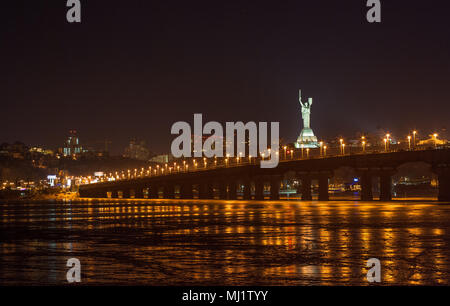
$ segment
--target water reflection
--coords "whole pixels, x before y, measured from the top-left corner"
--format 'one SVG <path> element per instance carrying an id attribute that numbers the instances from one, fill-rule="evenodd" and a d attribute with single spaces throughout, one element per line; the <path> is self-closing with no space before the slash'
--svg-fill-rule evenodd
<path id="1" fill-rule="evenodd" d="M 1 211 L 0 228 L 1 232 L 0 259 L 2 266 L 0 284 L 65 284 L 66 260 L 71 257 L 79 258 L 82 265 L 82 282 L 96 284 L 207 285 L 295 285 L 367 284 L 365 263 L 370 257 L 380 258 L 382 265 L 382 284 L 449 284 L 449 256 L 450 206 L 430 203 L 393 203 L 341 201 L 331 202 L 300 202 L 284 201 L 268 202 L 177 200 L 89 201 L 81 203 L 54 203 L 0 204 Z"/>

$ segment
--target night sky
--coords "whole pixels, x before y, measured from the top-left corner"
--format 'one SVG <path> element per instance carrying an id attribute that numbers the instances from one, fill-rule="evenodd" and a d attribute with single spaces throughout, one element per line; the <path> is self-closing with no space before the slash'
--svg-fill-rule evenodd
<path id="1" fill-rule="evenodd" d="M 153 152 L 169 152 L 171 139 L 170 126 L 178 120 L 193 122 L 193 113 L 202 112 L 206 121 L 280 121 L 280 136 L 289 141 L 295 141 L 302 127 L 298 93 L 300 87 L 305 97 L 314 97 L 311 123 L 317 137 L 327 139 L 340 134 L 350 136 L 362 131 L 373 132 L 380 126 L 396 135 L 404 135 L 415 127 L 423 134 L 448 128 L 450 109 L 450 22 L 448 5 L 445 0 L 422 1 L 382 1 L 382 24 L 371 24 L 366 21 L 366 0 L 324 1 L 234 1 L 212 0 L 206 1 L 82 0 L 82 24 L 69 24 L 66 20 L 66 0 L 2 1 L 0 27 L 0 99 L 1 103 L 0 142 L 22 141 L 30 145 L 61 146 L 69 129 L 76 129 L 82 142 L 98 147 L 104 139 L 112 140 L 113 153 L 121 153 L 130 138 L 137 137 L 146 141 Z"/>

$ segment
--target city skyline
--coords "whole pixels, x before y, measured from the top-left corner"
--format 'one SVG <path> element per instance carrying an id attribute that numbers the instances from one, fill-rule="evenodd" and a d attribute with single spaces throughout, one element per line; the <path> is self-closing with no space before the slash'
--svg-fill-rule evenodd
<path id="1" fill-rule="evenodd" d="M 59 146 L 69 130 L 76 129 L 86 142 L 97 142 L 114 138 L 111 149 L 117 155 L 133 136 L 145 140 L 155 152 L 166 152 L 171 146 L 170 126 L 177 121 L 189 121 L 195 112 L 202 112 L 209 121 L 280 121 L 280 135 L 287 141 L 294 141 L 301 129 L 297 91 L 299 87 L 316 101 L 312 118 L 316 135 L 324 139 L 340 135 L 352 135 L 382 127 L 397 135 L 416 129 L 432 133 L 446 127 L 450 96 L 447 89 L 450 45 L 442 21 L 447 17 L 437 4 L 429 8 L 428 14 L 421 13 L 420 3 L 411 2 L 407 5 L 384 3 L 382 24 L 369 24 L 365 19 L 365 1 L 351 1 L 343 3 L 328 3 L 326 9 L 317 3 L 287 3 L 276 6 L 266 3 L 256 5 L 231 3 L 216 5 L 200 2 L 187 4 L 143 3 L 134 1 L 106 6 L 99 3 L 83 3 L 83 18 L 81 24 L 70 24 L 65 21 L 66 5 L 57 6 L 40 3 L 7 3 L 9 15 L 0 22 L 8 24 L 0 32 L 8 44 L 3 47 L 1 63 L 8 80 L 0 85 L 4 117 L 0 124 L 0 138 L 2 142 L 21 141 L 25 143 Z"/>

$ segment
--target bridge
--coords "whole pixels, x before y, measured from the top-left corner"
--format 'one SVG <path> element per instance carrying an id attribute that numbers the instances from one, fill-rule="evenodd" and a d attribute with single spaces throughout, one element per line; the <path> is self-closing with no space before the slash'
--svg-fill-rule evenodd
<path id="1" fill-rule="evenodd" d="M 281 182 L 285 174 L 289 172 L 294 172 L 296 177 L 301 181 L 301 200 L 312 200 L 311 185 L 312 180 L 319 180 L 318 200 L 325 201 L 329 200 L 329 178 L 333 177 L 335 170 L 341 167 L 352 167 L 360 178 L 361 188 L 361 200 L 368 201 L 373 200 L 372 182 L 373 178 L 379 178 L 380 185 L 380 200 L 387 201 L 392 200 L 392 175 L 396 174 L 396 169 L 403 164 L 413 162 L 424 162 L 429 164 L 433 172 L 437 175 L 439 184 L 438 201 L 450 201 L 450 148 L 437 148 L 421 150 L 401 150 L 394 152 L 372 153 L 363 153 L 333 156 L 308 156 L 308 158 L 288 159 L 281 160 L 276 168 L 264 169 L 260 167 L 259 162 L 255 159 L 246 163 L 228 164 L 187 171 L 175 171 L 158 175 L 143 176 L 134 178 L 90 184 L 80 186 L 79 191 L 81 197 L 100 198 L 172 198 L 190 199 L 194 198 L 194 189 L 200 199 L 237 199 L 237 185 L 243 185 L 243 200 L 264 200 L 264 187 L 269 186 L 271 200 L 278 200 Z"/>

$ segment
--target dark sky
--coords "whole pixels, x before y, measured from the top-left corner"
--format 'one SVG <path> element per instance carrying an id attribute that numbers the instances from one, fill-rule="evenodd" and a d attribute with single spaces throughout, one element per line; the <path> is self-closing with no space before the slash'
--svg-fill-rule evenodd
<path id="1" fill-rule="evenodd" d="M 77 129 L 81 141 L 93 145 L 107 138 L 113 141 L 114 153 L 119 153 L 132 136 L 145 139 L 154 152 L 170 151 L 170 126 L 180 120 L 192 122 L 194 112 L 202 112 L 206 121 L 279 121 L 281 137 L 294 142 L 301 129 L 300 110 L 297 93 L 299 87 L 306 96 L 314 97 L 312 127 L 319 138 L 328 138 L 340 134 L 352 136 L 361 131 L 373 131 L 380 126 L 398 136 L 415 127 L 423 134 L 448 127 L 450 111 L 450 22 L 448 5 L 445 0 L 422 1 L 382 1 L 382 24 L 371 24 L 366 21 L 366 0 L 324 1 L 250 1 L 210 0 L 206 1 L 82 0 L 82 24 L 69 24 L 66 20 L 66 0 L 49 0 L 21 1 L 2 1 L 0 27 L 0 99 L 1 103 L 0 142 L 20 140 L 28 144 L 39 144 L 52 147 L 61 145 L 69 129 Z"/>

